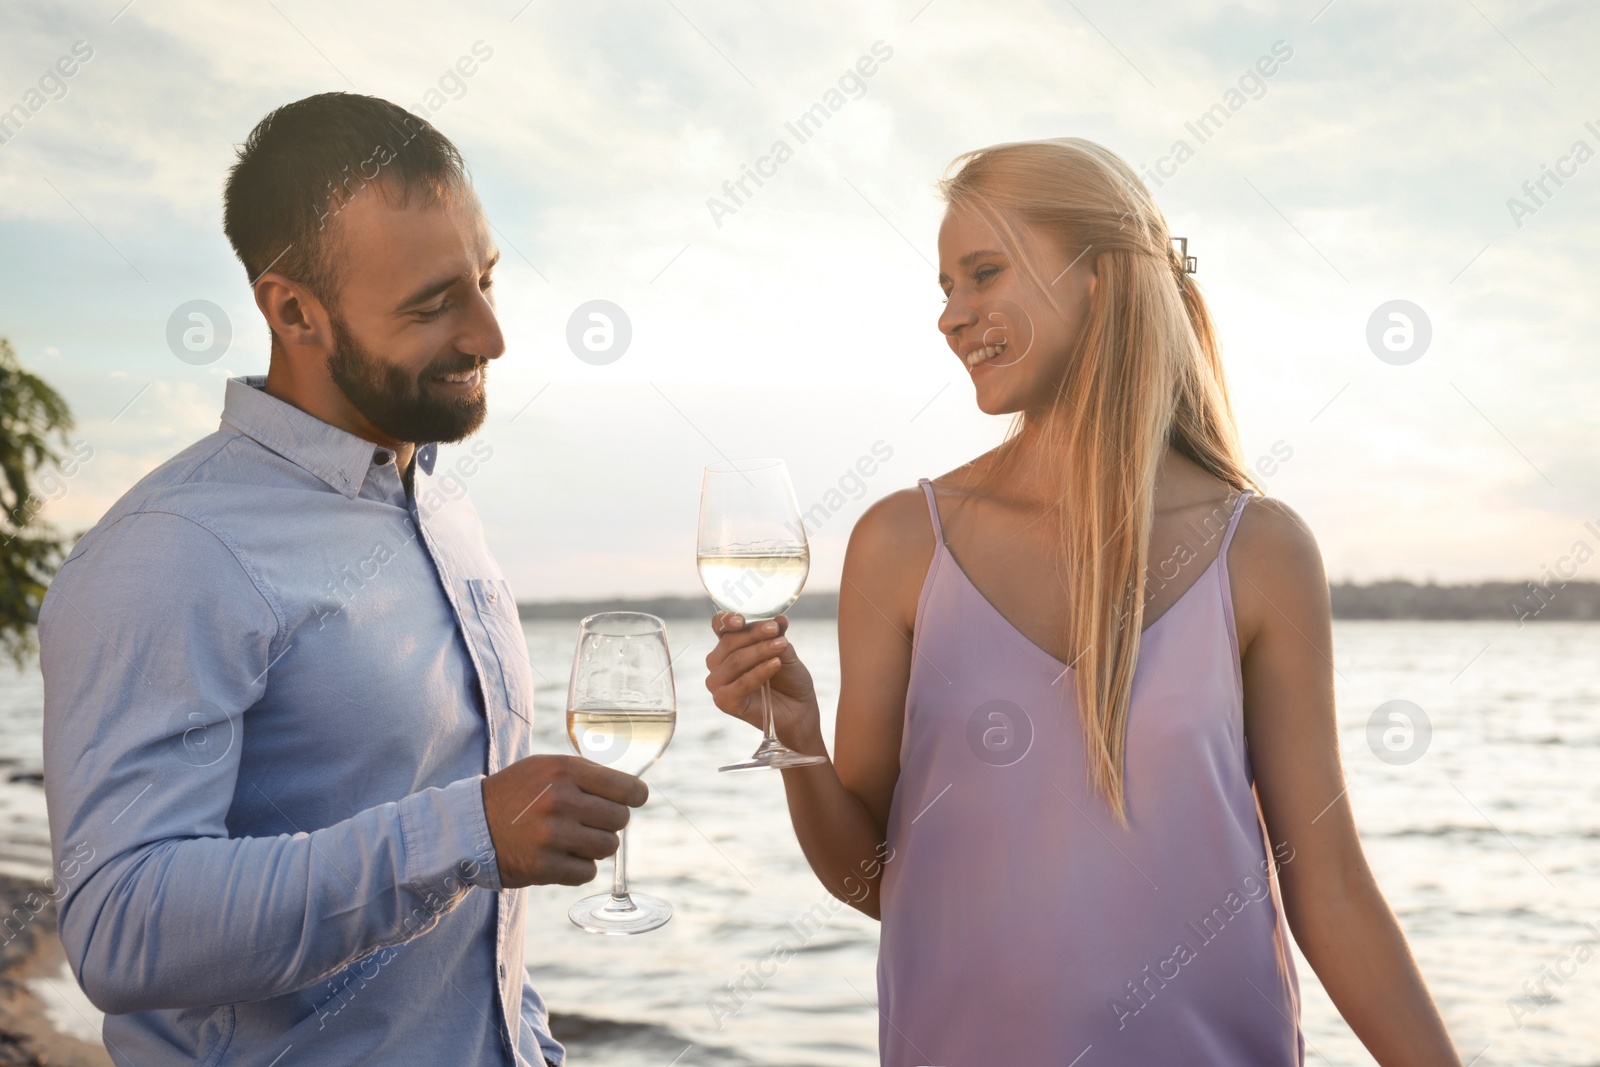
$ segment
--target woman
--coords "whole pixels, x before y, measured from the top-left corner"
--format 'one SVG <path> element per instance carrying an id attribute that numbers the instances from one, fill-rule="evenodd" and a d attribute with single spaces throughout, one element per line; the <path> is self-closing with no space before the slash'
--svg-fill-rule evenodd
<path id="1" fill-rule="evenodd" d="M 1261 495 L 1240 453 L 1210 316 L 1149 194 L 1123 160 L 1098 145 L 1073 138 L 999 145 L 960 156 L 941 188 L 948 207 L 939 235 L 942 334 L 970 374 L 980 410 L 1018 415 L 1003 444 L 954 471 L 878 502 L 860 519 L 849 542 L 839 603 L 841 689 L 832 762 L 783 771 L 793 825 L 811 866 L 829 891 L 882 921 L 879 973 L 881 1058 L 885 1064 L 960 1067 L 1132 1064 L 1297 1065 L 1305 1059 L 1289 930 L 1345 1018 L 1382 1065 L 1459 1064 L 1438 1014 L 1360 850 L 1342 777 L 1334 722 L 1329 595 L 1316 541 L 1293 509 Z M 778 620 L 753 624 L 723 612 L 706 682 L 723 712 L 759 724 L 761 683 L 770 681 L 779 739 L 801 752 L 826 755 L 812 682 Z"/>

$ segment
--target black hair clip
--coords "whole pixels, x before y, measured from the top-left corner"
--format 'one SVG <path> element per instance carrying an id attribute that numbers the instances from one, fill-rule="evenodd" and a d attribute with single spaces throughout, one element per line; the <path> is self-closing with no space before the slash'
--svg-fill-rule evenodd
<path id="1" fill-rule="evenodd" d="M 1178 256 L 1183 272 L 1191 274 L 1196 273 L 1197 267 L 1197 258 L 1187 254 L 1187 237 L 1174 237 L 1170 239 L 1180 245 Z"/>

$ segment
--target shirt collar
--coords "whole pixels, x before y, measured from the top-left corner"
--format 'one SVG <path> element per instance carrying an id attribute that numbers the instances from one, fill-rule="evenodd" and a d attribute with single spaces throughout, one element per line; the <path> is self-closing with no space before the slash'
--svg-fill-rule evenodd
<path id="1" fill-rule="evenodd" d="M 316 476 L 352 500 L 358 496 L 380 446 L 323 421 L 298 408 L 264 392 L 265 375 L 254 375 L 227 379 L 222 423 L 249 437 Z M 425 473 L 431 473 L 435 454 L 433 444 L 417 449 L 417 459 Z"/>

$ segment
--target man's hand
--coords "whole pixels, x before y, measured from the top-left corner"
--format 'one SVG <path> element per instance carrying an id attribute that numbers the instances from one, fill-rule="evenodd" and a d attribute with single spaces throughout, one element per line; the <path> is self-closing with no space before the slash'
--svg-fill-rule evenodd
<path id="1" fill-rule="evenodd" d="M 525 758 L 483 779 L 484 808 L 504 888 L 517 888 L 534 884 L 582 885 L 597 876 L 597 860 L 614 854 L 618 847 L 617 832 L 629 822 L 629 808 L 644 805 L 649 790 L 641 779 L 573 755 L 536 755 Z"/>

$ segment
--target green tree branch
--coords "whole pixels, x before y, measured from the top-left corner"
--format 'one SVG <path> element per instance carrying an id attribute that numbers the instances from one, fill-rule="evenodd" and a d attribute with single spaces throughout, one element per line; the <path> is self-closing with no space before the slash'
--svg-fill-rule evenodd
<path id="1" fill-rule="evenodd" d="M 33 491 L 33 478 L 47 465 L 59 465 L 63 456 L 55 442 L 66 445 L 73 422 L 66 402 L 45 381 L 23 369 L 10 342 L 0 337 L 0 652 L 20 664 L 35 650 L 34 627 L 40 605 L 65 548 L 65 539 L 37 516 L 47 501 Z"/>

